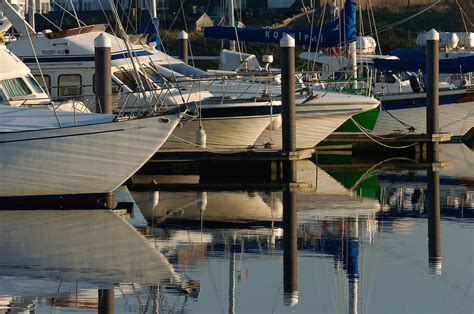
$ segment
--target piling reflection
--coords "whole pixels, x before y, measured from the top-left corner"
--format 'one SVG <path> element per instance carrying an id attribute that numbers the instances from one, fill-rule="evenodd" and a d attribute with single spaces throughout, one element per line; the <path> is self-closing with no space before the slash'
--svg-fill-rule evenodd
<path id="1" fill-rule="evenodd" d="M 114 298 L 115 300 L 114 291 L 113 287 L 108 289 L 98 289 L 98 313 L 101 314 L 110 314 L 115 313 L 115 305 Z"/>
<path id="2" fill-rule="evenodd" d="M 429 153 L 430 155 L 428 159 L 432 161 L 434 166 L 427 170 L 427 181 L 428 203 L 428 248 L 429 266 L 436 275 L 441 275 L 442 271 L 441 241 L 440 226 L 440 178 L 439 171 L 433 168 L 435 167 L 434 163 L 439 162 L 439 152 L 438 145 L 435 145 Z"/>
<path id="3" fill-rule="evenodd" d="M 298 304 L 298 266 L 297 239 L 298 241 L 297 232 L 298 232 L 297 225 L 296 198 L 296 191 L 284 191 L 283 194 L 283 265 L 284 287 L 284 301 L 286 305 L 291 306 Z"/>

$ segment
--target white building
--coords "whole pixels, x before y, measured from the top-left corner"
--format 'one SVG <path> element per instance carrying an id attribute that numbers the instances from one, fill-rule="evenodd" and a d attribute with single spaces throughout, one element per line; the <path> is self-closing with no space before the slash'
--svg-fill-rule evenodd
<path id="1" fill-rule="evenodd" d="M 38 13 L 49 13 L 51 10 L 51 0 L 34 0 L 37 14 Z M 33 0 L 11 0 L 10 2 L 15 2 L 19 3 L 22 8 L 24 12 L 28 12 L 28 3 Z"/>

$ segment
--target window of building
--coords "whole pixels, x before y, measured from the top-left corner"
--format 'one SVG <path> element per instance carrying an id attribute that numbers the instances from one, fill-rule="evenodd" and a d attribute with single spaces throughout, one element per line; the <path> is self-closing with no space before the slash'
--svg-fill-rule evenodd
<path id="1" fill-rule="evenodd" d="M 83 10 L 86 11 L 91 11 L 92 9 L 92 3 L 89 1 L 85 1 L 83 4 Z"/>
<path id="2" fill-rule="evenodd" d="M 78 96 L 82 94 L 82 80 L 81 75 L 75 74 L 68 74 L 66 75 L 60 75 L 58 78 L 58 95 L 59 97 L 66 96 Z"/>

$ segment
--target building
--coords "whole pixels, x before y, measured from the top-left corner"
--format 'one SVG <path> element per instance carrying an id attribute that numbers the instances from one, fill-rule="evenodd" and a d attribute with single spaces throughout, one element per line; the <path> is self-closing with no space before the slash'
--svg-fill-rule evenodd
<path id="1" fill-rule="evenodd" d="M 35 0 L 35 4 L 36 12 L 41 14 L 45 13 L 49 13 L 51 10 L 51 0 Z M 10 2 L 13 3 L 17 2 L 22 8 L 24 12 L 28 12 L 28 7 L 29 3 L 34 0 L 13 0 Z"/>

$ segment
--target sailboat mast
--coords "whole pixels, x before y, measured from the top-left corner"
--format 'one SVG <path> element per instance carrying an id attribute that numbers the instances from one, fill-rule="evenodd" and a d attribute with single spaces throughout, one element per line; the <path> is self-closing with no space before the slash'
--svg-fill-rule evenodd
<path id="1" fill-rule="evenodd" d="M 235 27 L 234 12 L 234 0 L 227 0 L 228 18 L 228 26 L 233 27 Z M 230 41 L 230 50 L 235 51 L 236 49 L 236 45 L 235 41 Z"/>
<path id="2" fill-rule="evenodd" d="M 151 0 L 151 4 L 150 9 L 151 10 L 150 15 L 154 25 L 155 33 L 156 31 L 155 38 L 155 43 L 156 41 L 155 49 L 160 50 L 161 46 L 159 35 L 159 29 L 157 11 L 157 4 L 158 0 Z"/>
<path id="3" fill-rule="evenodd" d="M 36 1 L 34 0 L 28 0 L 28 21 L 32 28 L 35 29 L 35 19 L 36 5 Z"/>

